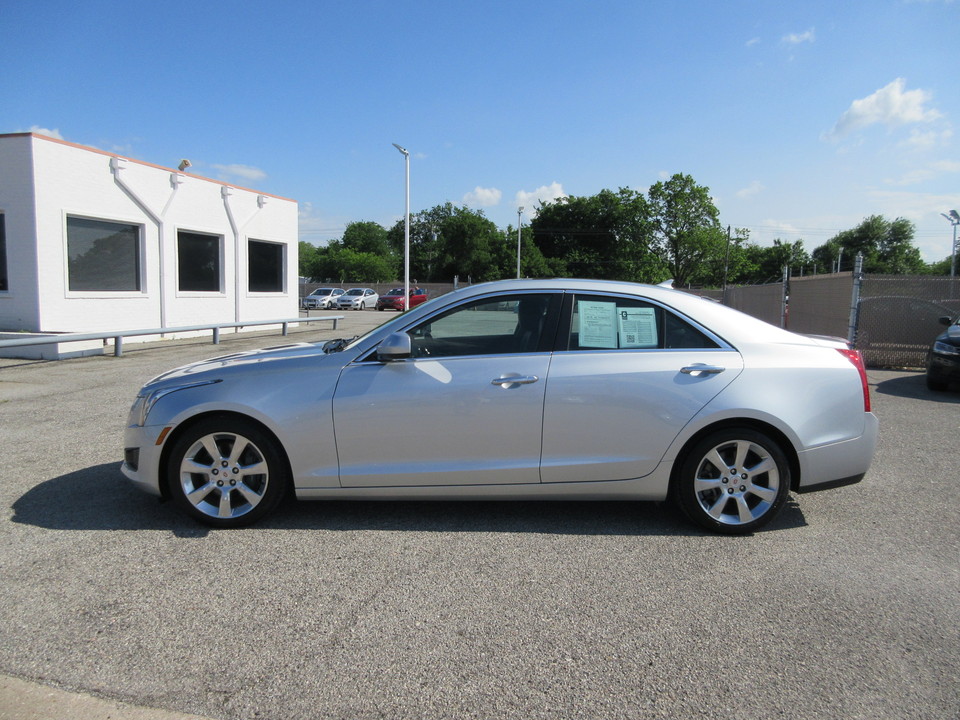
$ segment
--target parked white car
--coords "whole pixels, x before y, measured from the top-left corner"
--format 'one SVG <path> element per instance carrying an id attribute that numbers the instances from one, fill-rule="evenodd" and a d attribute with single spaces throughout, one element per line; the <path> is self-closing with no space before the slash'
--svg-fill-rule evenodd
<path id="1" fill-rule="evenodd" d="M 372 288 L 352 288 L 336 299 L 336 307 L 339 309 L 347 309 L 362 310 L 376 307 L 379 296 Z"/>
<path id="2" fill-rule="evenodd" d="M 625 283 L 562 280 L 510 281 L 470 286 L 423 303 L 357 339 L 292 345 L 209 360 L 168 372 L 141 388 L 126 425 L 124 474 L 140 488 L 169 499 L 199 521 L 223 528 L 251 523 L 273 510 L 289 490 L 302 499 L 335 500 L 668 500 L 699 525 L 717 533 L 748 534 L 775 519 L 792 491 L 800 493 L 857 483 L 870 468 L 878 433 L 862 358 L 842 341 L 796 335 L 716 303 L 670 289 Z M 335 432 L 321 432 L 303 418 L 326 418 Z M 374 438 L 359 428 L 387 427 Z"/>
<path id="3" fill-rule="evenodd" d="M 334 306 L 337 298 L 345 292 L 343 288 L 317 288 L 308 295 L 303 298 L 302 305 L 305 309 L 328 309 Z"/>

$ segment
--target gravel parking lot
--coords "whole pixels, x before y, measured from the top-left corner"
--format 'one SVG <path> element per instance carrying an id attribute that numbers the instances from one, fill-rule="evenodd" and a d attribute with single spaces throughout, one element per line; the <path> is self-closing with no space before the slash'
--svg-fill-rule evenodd
<path id="1" fill-rule="evenodd" d="M 870 371 L 874 408 L 881 421 L 881 440 L 873 469 L 860 485 L 796 497 L 772 527 L 749 538 L 714 537 L 693 529 L 657 503 L 292 503 L 254 529 L 211 532 L 127 485 L 119 470 L 123 423 L 136 391 L 148 378 L 183 362 L 242 349 L 353 334 L 395 315 L 349 313 L 338 332 L 310 328 L 284 340 L 275 335 L 226 336 L 218 349 L 201 340 L 125 348 L 125 355 L 50 362 L 0 360 L 0 446 L 2 454 L 0 545 L 0 674 L 116 700 L 213 718 L 846 718 L 957 718 L 960 713 L 960 491 L 956 447 L 960 429 L 960 392 L 930 394 L 916 372 Z"/>

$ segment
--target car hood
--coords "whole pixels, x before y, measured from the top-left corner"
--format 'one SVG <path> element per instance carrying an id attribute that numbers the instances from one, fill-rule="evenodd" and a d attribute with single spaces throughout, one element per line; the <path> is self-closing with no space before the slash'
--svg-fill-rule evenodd
<path id="1" fill-rule="evenodd" d="M 318 367 L 322 364 L 344 364 L 347 359 L 337 352 L 327 354 L 323 349 L 325 342 L 318 343 L 297 343 L 250 351 L 241 352 L 207 359 L 179 367 L 157 376 L 147 383 L 143 388 L 150 388 L 164 384 L 176 384 L 186 381 L 210 381 L 241 373 L 262 372 L 264 363 L 277 363 L 286 365 L 308 363 Z"/>

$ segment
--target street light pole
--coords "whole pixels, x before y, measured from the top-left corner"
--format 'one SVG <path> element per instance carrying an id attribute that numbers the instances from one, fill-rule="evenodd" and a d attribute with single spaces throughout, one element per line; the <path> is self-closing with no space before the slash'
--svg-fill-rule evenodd
<path id="1" fill-rule="evenodd" d="M 394 147 L 405 157 L 405 182 L 404 251 L 404 309 L 409 311 L 410 297 L 410 249 L 409 245 L 410 237 L 410 175 L 409 152 L 399 144 L 393 143 Z"/>
<path id="2" fill-rule="evenodd" d="M 517 279 L 519 280 L 521 276 L 521 234 L 522 214 L 524 210 L 524 206 L 518 206 L 518 218 L 517 241 Z"/>
<path id="3" fill-rule="evenodd" d="M 956 277 L 956 271 L 957 237 L 957 228 L 960 223 L 960 214 L 954 209 L 948 213 L 941 213 L 941 215 L 947 219 L 953 227 L 953 236 L 951 250 L 951 277 Z"/>

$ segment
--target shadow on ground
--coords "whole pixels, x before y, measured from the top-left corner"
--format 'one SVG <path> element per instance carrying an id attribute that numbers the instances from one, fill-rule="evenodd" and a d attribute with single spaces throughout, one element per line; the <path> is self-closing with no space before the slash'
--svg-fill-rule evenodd
<path id="1" fill-rule="evenodd" d="M 290 499 L 276 513 L 256 524 L 255 530 L 307 530 L 348 531 L 367 530 L 404 532 L 525 533 L 568 535 L 628 535 L 677 536 L 706 534 L 693 527 L 666 503 L 622 501 L 586 502 L 487 501 L 471 502 L 379 502 L 357 501 L 327 502 L 297 502 Z M 232 532 L 208 529 L 180 513 L 172 503 L 165 503 L 128 485 L 115 463 L 90 467 L 43 482 L 14 501 L 12 522 L 57 530 L 168 530 L 180 537 L 203 537 L 212 532 Z M 778 518 L 761 532 L 806 526 L 806 522 L 797 502 L 791 498 Z"/>
<path id="2" fill-rule="evenodd" d="M 874 392 L 898 397 L 927 400 L 935 402 L 950 403 L 960 403 L 960 392 L 956 391 L 960 388 L 955 382 L 949 391 L 932 391 L 927 388 L 925 374 L 921 373 L 914 374 L 906 373 L 901 376 L 879 382 L 874 387 Z"/>

